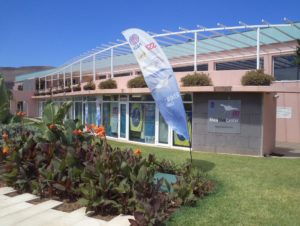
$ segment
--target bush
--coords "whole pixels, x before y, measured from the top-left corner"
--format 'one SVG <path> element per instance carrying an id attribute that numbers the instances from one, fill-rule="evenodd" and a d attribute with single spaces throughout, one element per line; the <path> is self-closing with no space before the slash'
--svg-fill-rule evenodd
<path id="1" fill-rule="evenodd" d="M 88 82 L 86 85 L 84 85 L 83 89 L 86 90 L 95 90 L 95 85 L 93 81 Z"/>
<path id="2" fill-rule="evenodd" d="M 140 76 L 136 77 L 128 81 L 127 86 L 129 88 L 143 88 L 147 87 L 147 85 L 144 79 L 144 76 Z"/>
<path id="3" fill-rule="evenodd" d="M 270 75 L 264 73 L 263 70 L 254 70 L 246 72 L 246 74 L 242 77 L 241 81 L 242 85 L 247 86 L 269 86 L 274 79 L 274 77 Z"/>
<path id="4" fill-rule="evenodd" d="M 115 80 L 111 79 L 107 79 L 109 80 L 106 80 L 100 83 L 98 87 L 100 89 L 115 89 L 117 88 L 117 84 Z"/>
<path id="5" fill-rule="evenodd" d="M 203 73 L 195 73 L 193 74 L 189 74 L 182 78 L 181 81 L 183 86 L 211 86 L 212 84 L 212 82 L 210 78 L 209 78 L 207 74 Z"/>
<path id="6" fill-rule="evenodd" d="M 73 86 L 73 91 L 81 91 L 81 85 L 79 84 L 75 86 Z"/>

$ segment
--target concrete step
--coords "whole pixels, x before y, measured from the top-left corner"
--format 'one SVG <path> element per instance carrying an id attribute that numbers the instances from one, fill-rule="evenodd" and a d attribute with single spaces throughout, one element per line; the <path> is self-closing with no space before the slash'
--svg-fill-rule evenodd
<path id="1" fill-rule="evenodd" d="M 130 221 L 129 223 L 128 219 L 134 219 L 134 217 L 129 215 L 119 215 L 108 222 L 107 226 L 130 226 Z"/>
<path id="2" fill-rule="evenodd" d="M 0 195 L 0 201 L 5 200 L 11 198 L 11 197 L 4 195 Z"/>
<path id="3" fill-rule="evenodd" d="M 76 226 L 106 226 L 108 222 L 103 220 L 93 218 L 89 217 L 84 217 L 82 220 L 75 224 L 73 225 Z"/>
<path id="4" fill-rule="evenodd" d="M 20 203 L 19 203 L 9 206 L 10 207 L 6 207 L 0 208 L 0 218 L 9 214 L 25 209 L 30 207 L 33 206 L 32 204 L 24 202 Z"/>
<path id="5" fill-rule="evenodd" d="M 15 205 L 14 204 L 28 201 L 38 198 L 37 196 L 27 193 L 19 195 L 12 197 L 8 198 L 10 199 L 1 200 L 0 205 L 0 209 L 4 207 L 5 208 L 11 205 Z"/>
<path id="6" fill-rule="evenodd" d="M 48 210 L 43 212 L 35 215 L 25 220 L 14 225 L 15 226 L 41 226 L 47 224 L 52 223 L 53 226 L 57 225 L 54 222 L 59 218 L 64 217 L 69 214 L 61 211 L 50 209 Z"/>
<path id="7" fill-rule="evenodd" d="M 43 226 L 72 226 L 82 220 L 86 217 L 85 212 L 86 208 L 80 208 L 62 217 L 56 219 L 52 222 L 47 224 L 43 224 Z"/>
<path id="8" fill-rule="evenodd" d="M 7 194 L 15 191 L 13 188 L 9 187 L 1 187 L 0 190 L 0 195 Z"/>
<path id="9" fill-rule="evenodd" d="M 57 206 L 61 204 L 61 202 L 53 200 L 49 200 L 49 201 L 44 202 L 37 205 L 34 205 L 26 209 L 18 211 L 15 212 L 7 215 L 0 218 L 0 225 L 7 226 L 13 226 L 20 222 L 24 221 L 26 219 L 33 217 L 38 214 L 48 210 Z M 57 224 L 53 224 L 51 225 L 55 225 Z"/>

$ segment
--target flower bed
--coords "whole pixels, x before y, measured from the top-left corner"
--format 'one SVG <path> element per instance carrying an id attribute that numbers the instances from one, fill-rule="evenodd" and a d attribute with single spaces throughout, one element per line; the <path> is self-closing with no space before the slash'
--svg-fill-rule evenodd
<path id="1" fill-rule="evenodd" d="M 81 123 L 73 120 L 63 120 L 72 103 L 68 102 L 60 108 L 53 103 L 48 104 L 45 108 L 42 122 L 37 125 L 37 132 L 31 132 L 23 128 L 17 131 L 18 136 L 11 130 L 3 130 L 1 138 L 1 149 L 3 166 L 1 174 L 1 178 L 8 186 L 12 186 L 19 191 L 30 192 L 44 197 L 57 198 L 72 201 L 76 201 L 82 205 L 87 206 L 87 210 L 106 215 L 123 214 L 133 214 L 136 220 L 130 220 L 132 225 L 156 225 L 163 222 L 168 216 L 170 209 L 182 205 L 194 205 L 197 199 L 210 192 L 213 188 L 213 183 L 205 178 L 198 170 L 193 169 L 190 165 L 178 166 L 169 161 L 158 161 L 154 155 L 143 156 L 141 149 L 134 150 L 128 149 L 112 148 L 107 142 L 104 128 L 93 125 L 84 127 Z M 168 183 L 164 178 L 156 179 L 155 175 L 158 171 L 162 173 L 172 173 L 177 175 L 177 182 L 173 184 Z M 167 188 L 167 192 L 162 188 Z"/>

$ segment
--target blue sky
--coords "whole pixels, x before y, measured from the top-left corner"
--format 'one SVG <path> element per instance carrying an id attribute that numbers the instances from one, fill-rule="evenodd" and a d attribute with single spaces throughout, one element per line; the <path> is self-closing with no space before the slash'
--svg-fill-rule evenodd
<path id="1" fill-rule="evenodd" d="M 300 0 L 275 1 L 257 0 L 238 1 L 234 0 L 221 1 L 181 0 L 154 0 L 150 1 L 136 0 L 112 0 L 108 1 L 98 0 L 0 0 L 0 66 L 29 66 L 44 65 L 59 66 L 71 58 L 96 47 L 122 37 L 120 32 L 131 27 L 137 27 L 147 31 L 160 32 L 163 28 L 171 30 L 177 30 L 179 26 L 190 28 L 195 28 L 199 24 L 209 27 L 216 27 L 216 23 L 220 22 L 226 25 L 237 25 L 240 20 L 250 24 L 259 24 L 262 18 L 272 23 L 283 23 L 282 18 L 286 17 L 292 20 L 300 20 L 299 10 L 300 6 Z"/>

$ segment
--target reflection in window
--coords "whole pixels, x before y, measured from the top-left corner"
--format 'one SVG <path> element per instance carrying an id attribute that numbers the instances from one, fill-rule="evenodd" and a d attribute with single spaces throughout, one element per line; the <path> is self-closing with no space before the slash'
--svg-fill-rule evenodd
<path id="1" fill-rule="evenodd" d="M 154 143 L 155 141 L 155 104 L 149 103 L 130 103 L 130 108 L 129 135 L 129 139 L 133 141 L 136 141 L 148 143 Z"/>
<path id="2" fill-rule="evenodd" d="M 87 124 L 96 124 L 96 102 L 87 102 L 88 106 Z"/>
<path id="3" fill-rule="evenodd" d="M 256 59 L 246 59 L 248 60 L 243 60 L 231 61 L 216 63 L 216 70 L 255 70 L 257 67 L 256 63 L 257 65 Z M 263 58 L 260 58 L 260 67 L 262 70 L 264 66 L 264 62 Z"/>
<path id="4" fill-rule="evenodd" d="M 192 104 L 190 103 L 184 103 L 184 106 L 187 118 L 188 123 L 188 127 L 190 138 L 192 135 Z M 180 135 L 176 134 L 173 130 L 173 145 L 176 146 L 189 147 L 189 141 L 185 139 Z"/>
<path id="5" fill-rule="evenodd" d="M 158 138 L 159 142 L 160 143 L 167 144 L 168 142 L 168 125 L 165 121 L 160 112 L 159 114 L 159 140 Z"/>
<path id="6" fill-rule="evenodd" d="M 118 103 L 112 103 L 108 102 L 110 103 L 103 103 L 103 124 L 105 128 L 106 132 L 107 135 L 110 136 L 114 137 L 118 137 L 118 111 L 119 111 L 118 107 Z"/>
<path id="7" fill-rule="evenodd" d="M 300 78 L 299 71 L 299 67 L 297 67 L 295 59 L 295 55 L 288 55 L 284 56 L 277 56 L 273 57 L 274 74 L 275 78 L 277 81 L 284 80 L 299 80 Z"/>
<path id="8" fill-rule="evenodd" d="M 75 109 L 75 112 L 74 119 L 78 119 L 82 121 L 82 103 L 80 102 L 75 102 L 75 107 L 74 105 Z"/>

